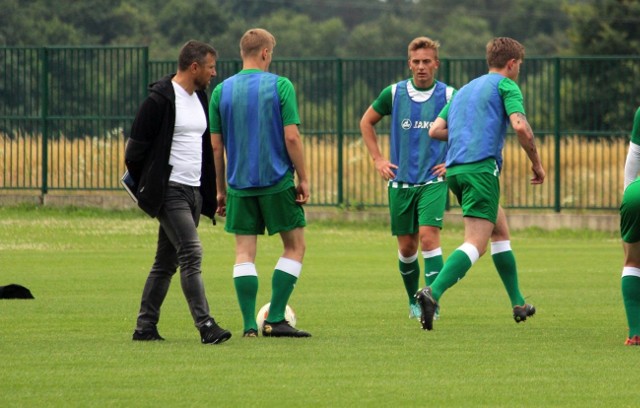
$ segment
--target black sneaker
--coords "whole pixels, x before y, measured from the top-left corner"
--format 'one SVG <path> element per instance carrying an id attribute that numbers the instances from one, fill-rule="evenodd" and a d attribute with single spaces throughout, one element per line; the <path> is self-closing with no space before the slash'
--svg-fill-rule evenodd
<path id="1" fill-rule="evenodd" d="M 202 344 L 218 344 L 222 343 L 226 341 L 230 338 L 232 334 L 228 331 L 222 328 L 217 324 L 213 318 L 209 318 L 201 328 L 199 329 L 201 337 Z"/>
<path id="2" fill-rule="evenodd" d="M 262 328 L 262 333 L 264 337 L 295 337 L 299 338 L 306 337 L 311 337 L 310 333 L 297 329 L 289 324 L 289 321 L 284 320 L 277 322 L 273 323 L 265 321 Z"/>
<path id="3" fill-rule="evenodd" d="M 534 305 L 526 304 L 522 306 L 515 306 L 513 309 L 513 316 L 516 323 L 524 322 L 528 317 L 533 316 L 536 312 Z"/>
<path id="4" fill-rule="evenodd" d="M 142 330 L 135 330 L 132 337 L 132 340 L 137 341 L 164 341 L 165 339 L 159 335 L 157 328 L 153 326 L 154 327 Z"/>
<path id="5" fill-rule="evenodd" d="M 438 309 L 438 304 L 433 297 L 431 291 L 431 287 L 426 287 L 418 292 L 414 295 L 421 309 L 421 313 L 420 320 L 423 330 L 433 330 L 433 323 L 434 317 Z"/>
<path id="6" fill-rule="evenodd" d="M 258 331 L 255 329 L 252 328 L 247 330 L 243 333 L 243 337 L 247 337 L 252 338 L 258 337 Z"/>

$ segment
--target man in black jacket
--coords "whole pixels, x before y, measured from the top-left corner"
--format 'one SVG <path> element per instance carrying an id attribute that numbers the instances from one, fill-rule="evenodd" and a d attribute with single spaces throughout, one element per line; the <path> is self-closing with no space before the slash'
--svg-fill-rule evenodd
<path id="1" fill-rule="evenodd" d="M 193 40 L 186 43 L 180 51 L 177 74 L 166 77 L 150 86 L 150 94 L 141 105 L 133 123 L 125 154 L 125 164 L 137 187 L 135 192 L 139 207 L 149 215 L 158 219 L 160 224 L 155 260 L 145 284 L 133 339 L 138 341 L 163 340 L 157 329 L 161 306 L 168 291 L 171 280 L 179 265 L 181 285 L 196 327 L 200 330 L 202 344 L 218 344 L 230 339 L 231 333 L 218 325 L 210 314 L 201 274 L 202 248 L 197 230 L 201 213 L 214 219 L 216 207 L 216 181 L 211 142 L 209 135 L 208 104 L 205 90 L 216 73 L 217 50 L 207 44 Z"/>

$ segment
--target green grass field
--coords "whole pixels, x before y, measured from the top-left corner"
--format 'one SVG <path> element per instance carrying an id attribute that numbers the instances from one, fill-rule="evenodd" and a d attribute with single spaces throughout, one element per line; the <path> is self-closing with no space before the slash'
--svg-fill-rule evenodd
<path id="1" fill-rule="evenodd" d="M 441 318 L 430 333 L 421 330 L 417 321 L 409 319 L 404 291 L 397 270 L 396 244 L 385 226 L 311 223 L 307 229 L 307 252 L 302 275 L 290 303 L 298 314 L 298 327 L 314 334 L 311 339 L 242 339 L 242 326 L 231 277 L 234 256 L 233 237 L 204 219 L 199 231 L 205 248 L 203 271 L 209 301 L 215 318 L 235 336 L 220 346 L 201 346 L 176 278 L 165 302 L 159 330 L 168 341 L 142 344 L 130 341 L 141 293 L 154 250 L 157 223 L 137 212 L 104 212 L 96 210 L 0 208 L 0 285 L 19 283 L 31 289 L 36 300 L 0 300 L 0 393 L 3 407 L 113 406 L 132 407 L 276 407 L 360 407 L 629 407 L 638 405 L 636 379 L 640 348 L 623 347 L 627 332 L 620 290 L 622 251 L 617 235 L 584 231 L 545 232 L 530 230 L 513 233 L 512 244 L 519 263 L 521 287 L 528 301 L 537 306 L 538 314 L 523 324 L 514 324 L 506 294 L 488 256 L 483 257 L 462 280 L 441 299 Z M 278 237 L 260 238 L 257 265 L 261 280 L 258 304 L 269 302 L 271 271 L 281 251 Z M 445 256 L 461 242 L 462 230 L 450 227 L 442 233 Z"/>

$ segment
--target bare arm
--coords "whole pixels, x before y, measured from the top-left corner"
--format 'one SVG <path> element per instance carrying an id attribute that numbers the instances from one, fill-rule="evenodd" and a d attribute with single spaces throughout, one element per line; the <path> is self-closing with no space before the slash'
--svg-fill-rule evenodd
<path id="1" fill-rule="evenodd" d="M 226 216 L 226 175 L 224 151 L 224 147 L 222 137 L 222 135 L 217 133 L 211 133 L 211 141 L 213 149 L 214 162 L 216 173 L 217 195 L 218 209 L 217 207 L 216 213 L 221 216 Z"/>
<path id="2" fill-rule="evenodd" d="M 285 145 L 290 158 L 295 168 L 296 173 L 298 177 L 298 184 L 296 187 L 297 194 L 296 199 L 297 204 L 306 204 L 310 195 L 310 189 L 305 166 L 303 146 L 297 125 L 292 124 L 284 127 Z"/>
<path id="3" fill-rule="evenodd" d="M 535 143 L 533 132 L 524 114 L 517 112 L 510 115 L 510 122 L 517 135 L 519 142 L 532 164 L 532 169 L 534 176 L 531 180 L 531 184 L 541 184 L 544 182 L 545 174 Z"/>
<path id="4" fill-rule="evenodd" d="M 370 106 L 364 114 L 360 122 L 360 128 L 363 140 L 373 160 L 378 173 L 386 180 L 392 179 L 396 176 L 393 170 L 398 168 L 398 165 L 393 164 L 383 157 L 377 142 L 377 134 L 374 126 L 383 118 Z"/>
<path id="5" fill-rule="evenodd" d="M 447 122 L 443 119 L 438 116 L 431 125 L 429 129 L 429 136 L 434 139 L 442 141 L 448 141 L 448 131 Z"/>

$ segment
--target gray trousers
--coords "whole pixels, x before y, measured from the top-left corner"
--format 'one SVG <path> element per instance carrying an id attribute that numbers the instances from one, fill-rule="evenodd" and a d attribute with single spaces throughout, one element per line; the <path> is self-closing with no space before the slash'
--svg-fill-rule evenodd
<path id="1" fill-rule="evenodd" d="M 160 223 L 155 260 L 147 279 L 143 291 L 140 309 L 137 320 L 136 330 L 143 330 L 153 327 L 158 323 L 162 304 L 166 296 L 173 276 L 180 266 L 180 279 L 182 290 L 186 299 L 196 327 L 200 327 L 210 318 L 210 310 L 206 297 L 201 273 L 202 247 L 197 231 L 202 205 L 202 198 L 198 187 L 192 187 L 173 182 L 169 183 L 162 209 L 157 217 Z"/>

